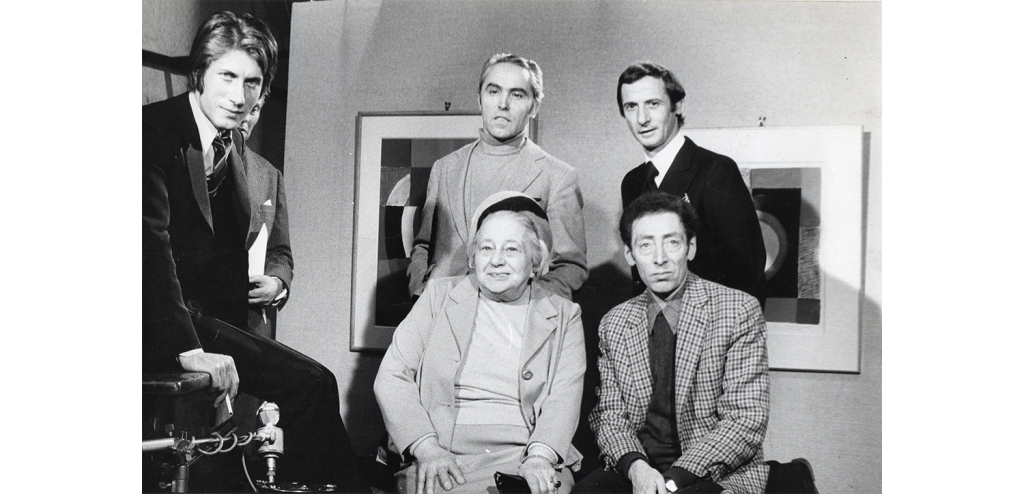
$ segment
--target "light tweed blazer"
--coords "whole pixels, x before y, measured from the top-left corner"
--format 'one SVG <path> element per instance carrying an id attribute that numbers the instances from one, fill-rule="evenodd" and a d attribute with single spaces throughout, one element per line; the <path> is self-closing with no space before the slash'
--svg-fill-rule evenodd
<path id="1" fill-rule="evenodd" d="M 537 284 L 558 295 L 571 299 L 571 292 L 580 288 L 588 276 L 582 197 L 575 169 L 550 155 L 527 138 L 518 160 L 501 174 L 491 178 L 500 185 L 497 189 L 520 192 L 534 198 L 547 214 L 553 238 L 550 271 L 538 280 Z M 466 246 L 471 239 L 471 218 L 479 204 L 467 204 L 466 175 L 472 150 L 480 143 L 479 139 L 436 161 L 431 170 L 419 228 L 416 235 L 408 273 L 410 277 L 410 295 L 420 295 L 428 279 L 465 275 L 469 273 Z"/>
<path id="2" fill-rule="evenodd" d="M 757 300 L 747 294 L 700 278 L 689 272 L 685 283 L 675 349 L 675 411 L 682 454 L 673 464 L 700 476 L 708 475 L 729 491 L 737 493 L 760 493 L 765 489 L 769 469 L 763 462 L 762 444 L 768 424 L 769 380 L 764 319 Z M 626 452 L 645 452 L 636 434 L 644 424 L 652 393 L 652 379 L 649 361 L 649 327 L 647 313 L 649 290 L 615 307 L 604 316 L 599 327 L 599 351 L 598 364 L 601 382 L 598 391 L 598 403 L 589 416 L 589 421 L 606 464 L 612 468 Z"/>

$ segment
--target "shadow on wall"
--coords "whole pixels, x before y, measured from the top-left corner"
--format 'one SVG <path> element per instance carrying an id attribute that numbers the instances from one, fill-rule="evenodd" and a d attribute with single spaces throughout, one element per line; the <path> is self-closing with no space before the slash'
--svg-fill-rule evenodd
<path id="1" fill-rule="evenodd" d="M 821 492 L 881 492 L 882 452 L 882 390 L 881 345 L 882 309 L 877 300 L 861 296 L 859 305 L 860 323 L 858 346 L 860 373 L 849 373 L 772 370 L 769 375 L 771 384 L 769 426 L 763 445 L 765 460 L 789 461 L 795 458 L 806 458 L 813 466 L 817 488 Z M 855 290 L 854 286 L 832 279 L 832 288 L 846 293 Z M 845 410 L 843 414 L 836 414 L 837 409 Z"/>
<path id="2" fill-rule="evenodd" d="M 352 374 L 351 384 L 344 399 L 348 406 L 348 418 L 346 426 L 356 454 L 363 455 L 375 454 L 378 445 L 385 430 L 382 416 L 373 391 L 373 384 L 383 357 L 383 351 L 364 351 L 359 353 Z"/>
<path id="3" fill-rule="evenodd" d="M 819 492 L 849 493 L 882 491 L 882 308 L 879 300 L 865 297 L 869 276 L 876 282 L 881 283 L 881 264 L 874 265 L 867 250 L 868 206 L 872 201 L 869 191 L 869 161 L 872 135 L 866 131 L 863 136 L 863 186 L 864 208 L 861 222 L 863 229 L 862 245 L 864 253 L 858 312 L 860 319 L 858 344 L 860 373 L 846 374 L 822 372 L 772 371 L 769 429 L 764 444 L 765 459 L 784 462 L 797 457 L 807 458 L 813 466 Z M 822 275 L 834 289 L 845 294 L 855 290 L 853 286 L 832 278 L 826 272 Z"/>
<path id="4" fill-rule="evenodd" d="M 600 466 L 598 449 L 592 432 L 586 418 L 597 403 L 596 391 L 599 383 L 599 375 L 597 367 L 598 347 L 598 328 L 602 317 L 613 307 L 632 297 L 632 277 L 613 262 L 607 262 L 590 269 L 588 280 L 573 296 L 573 300 L 581 306 L 585 340 L 587 369 L 584 376 L 584 389 L 581 406 L 581 415 L 573 443 L 583 456 L 582 469 L 577 473 L 578 479 Z"/>

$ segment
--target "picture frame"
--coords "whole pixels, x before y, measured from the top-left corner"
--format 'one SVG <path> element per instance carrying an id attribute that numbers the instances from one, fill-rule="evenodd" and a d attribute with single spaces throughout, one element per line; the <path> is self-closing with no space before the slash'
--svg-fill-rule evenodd
<path id="1" fill-rule="evenodd" d="M 728 156 L 736 161 L 752 194 L 766 240 L 768 295 L 764 310 L 767 327 L 769 365 L 772 370 L 781 370 L 860 373 L 860 311 L 863 293 L 865 230 L 865 155 L 866 137 L 861 126 L 802 127 L 715 129 L 683 129 L 684 134 L 699 146 Z"/>
<path id="2" fill-rule="evenodd" d="M 355 160 L 355 184 L 350 351 L 383 351 L 389 346 L 395 329 L 411 308 L 406 270 L 425 195 L 431 167 L 436 160 L 477 139 L 481 128 L 480 112 L 358 112 L 356 119 Z"/>

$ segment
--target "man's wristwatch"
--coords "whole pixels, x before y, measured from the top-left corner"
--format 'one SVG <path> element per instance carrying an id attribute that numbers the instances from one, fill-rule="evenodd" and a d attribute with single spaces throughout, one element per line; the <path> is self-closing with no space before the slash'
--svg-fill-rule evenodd
<path id="1" fill-rule="evenodd" d="M 673 493 L 675 492 L 679 489 L 673 479 L 669 479 L 666 483 L 666 488 L 668 492 Z"/>

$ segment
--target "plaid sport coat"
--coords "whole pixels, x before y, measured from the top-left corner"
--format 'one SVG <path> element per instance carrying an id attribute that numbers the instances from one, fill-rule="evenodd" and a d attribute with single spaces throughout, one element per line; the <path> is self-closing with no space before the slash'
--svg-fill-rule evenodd
<path id="1" fill-rule="evenodd" d="M 745 293 L 700 278 L 689 272 L 685 282 L 675 353 L 675 412 L 682 455 L 672 464 L 700 476 L 709 475 L 727 490 L 737 493 L 764 493 L 769 468 L 763 463 L 762 443 L 768 426 L 769 380 L 764 319 L 757 300 Z M 589 421 L 606 464 L 612 469 L 622 456 L 630 452 L 645 453 L 637 434 L 643 425 L 652 394 L 652 379 L 649 361 L 649 326 L 647 314 L 649 291 L 645 292 L 615 307 L 604 316 L 599 327 L 599 373 L 598 403 L 589 416 Z"/>

